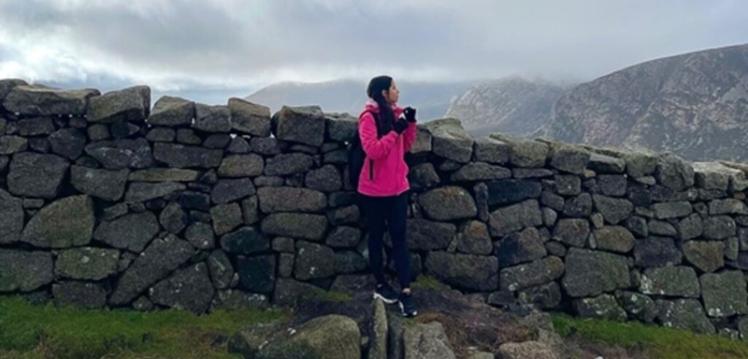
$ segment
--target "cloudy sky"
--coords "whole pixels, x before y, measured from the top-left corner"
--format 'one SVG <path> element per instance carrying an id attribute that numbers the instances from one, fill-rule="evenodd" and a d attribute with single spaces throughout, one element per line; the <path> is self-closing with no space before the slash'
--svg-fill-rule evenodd
<path id="1" fill-rule="evenodd" d="M 360 1 L 326 0 L 192 0 L 0 0 L 0 78 L 17 77 L 30 81 L 59 84 L 63 86 L 91 86 L 105 90 L 137 83 L 149 84 L 157 91 L 180 91 L 196 89 L 247 93 L 261 86 L 280 81 L 322 81 L 345 77 L 364 79 L 383 72 L 411 80 L 437 81 L 496 78 L 512 74 L 566 81 L 588 80 L 629 65 L 667 55 L 748 42 L 748 0 L 654 0 L 579 1 L 418 0 Z"/>

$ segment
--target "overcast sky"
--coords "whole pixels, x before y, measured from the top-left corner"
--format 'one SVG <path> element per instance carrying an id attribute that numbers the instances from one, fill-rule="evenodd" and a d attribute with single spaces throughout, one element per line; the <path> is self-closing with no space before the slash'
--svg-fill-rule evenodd
<path id="1" fill-rule="evenodd" d="M 252 89 L 278 81 L 322 81 L 345 77 L 361 79 L 384 73 L 411 80 L 438 80 L 487 79 L 516 74 L 553 80 L 576 81 L 588 80 L 636 63 L 668 55 L 748 42 L 748 0 L 646 0 L 590 1 L 392 0 L 387 1 L 285 0 L 250 1 L 244 0 L 99 0 L 0 0 L 0 78 L 17 77 L 30 81 L 91 86 L 106 89 L 136 83 L 148 84 L 157 90 L 219 89 Z"/>

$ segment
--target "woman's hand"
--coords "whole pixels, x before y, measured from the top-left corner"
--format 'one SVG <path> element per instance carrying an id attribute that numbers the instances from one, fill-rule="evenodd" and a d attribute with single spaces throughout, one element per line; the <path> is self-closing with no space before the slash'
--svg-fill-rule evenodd
<path id="1" fill-rule="evenodd" d="M 406 130 L 408 126 L 408 122 L 407 121 L 402 119 L 398 119 L 393 125 L 393 129 L 399 134 L 401 134 Z"/>
<path id="2" fill-rule="evenodd" d="M 416 118 L 415 117 L 416 113 L 416 109 L 412 107 L 409 106 L 405 108 L 403 114 L 404 114 L 407 121 L 410 122 L 416 122 Z"/>

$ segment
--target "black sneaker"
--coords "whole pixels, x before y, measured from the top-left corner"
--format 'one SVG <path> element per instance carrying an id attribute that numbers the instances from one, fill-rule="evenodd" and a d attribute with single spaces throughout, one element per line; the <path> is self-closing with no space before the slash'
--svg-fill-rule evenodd
<path id="1" fill-rule="evenodd" d="M 401 310 L 402 315 L 406 317 L 414 317 L 418 314 L 414 303 L 412 297 L 412 293 L 401 293 L 399 297 L 399 306 Z"/>
<path id="2" fill-rule="evenodd" d="M 392 287 L 385 283 L 386 284 L 377 285 L 374 292 L 373 297 L 375 299 L 379 298 L 384 302 L 388 304 L 392 304 L 398 302 L 398 296 L 396 292 Z"/>

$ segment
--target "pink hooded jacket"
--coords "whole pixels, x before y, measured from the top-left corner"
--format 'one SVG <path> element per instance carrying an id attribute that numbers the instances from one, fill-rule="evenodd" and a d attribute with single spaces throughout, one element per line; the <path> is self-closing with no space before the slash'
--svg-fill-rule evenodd
<path id="1" fill-rule="evenodd" d="M 380 138 L 377 138 L 377 129 L 375 120 L 372 113 L 379 113 L 379 107 L 375 101 L 368 100 L 364 110 L 359 117 L 358 131 L 361 143 L 366 156 L 359 178 L 358 192 L 365 195 L 375 197 L 396 196 L 410 189 L 407 177 L 409 168 L 404 159 L 405 153 L 410 150 L 416 138 L 417 128 L 415 123 L 409 123 L 407 129 L 399 136 L 395 131 L 391 131 Z M 398 106 L 393 104 L 392 108 L 396 119 L 400 117 L 404 110 Z"/>

